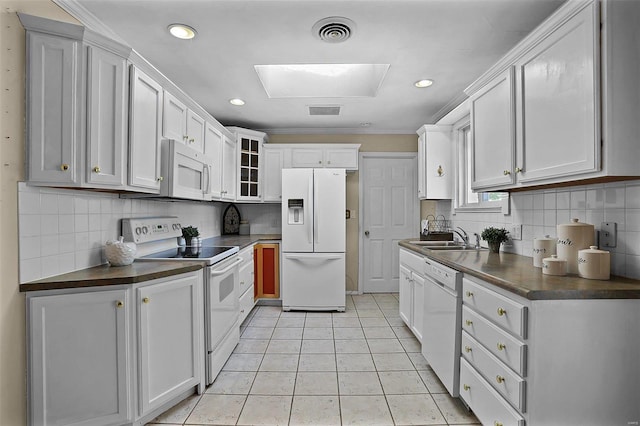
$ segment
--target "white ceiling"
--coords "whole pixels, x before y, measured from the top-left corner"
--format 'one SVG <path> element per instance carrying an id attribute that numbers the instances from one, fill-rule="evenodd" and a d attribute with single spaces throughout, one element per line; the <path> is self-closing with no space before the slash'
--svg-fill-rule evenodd
<path id="1" fill-rule="evenodd" d="M 565 0 L 412 0 L 358 1 L 292 0 L 282 1 L 260 0 L 101 0 L 69 0 L 84 7 L 173 81 L 222 123 L 263 130 L 272 133 L 412 133 L 423 124 L 429 124 L 456 99 L 462 99 L 462 91 L 561 4 Z M 376 97 L 344 98 L 268 98 L 253 66 L 263 64 L 297 64 L 348 63 L 391 64 Z M 352 38 L 342 43 L 325 43 L 313 36 L 311 30 L 315 22 L 328 16 L 342 16 L 353 20 L 356 25 Z M 191 41 L 178 40 L 169 35 L 167 26 L 175 22 L 188 24 L 197 30 L 197 37 Z M 310 116 L 308 105 L 338 105 L 342 106 L 340 116 Z M 423 77 L 434 80 L 434 86 L 418 90 L 412 84 Z M 228 103 L 230 98 L 242 98 L 247 103 L 239 108 Z M 360 123 L 372 123 L 364 128 Z"/>

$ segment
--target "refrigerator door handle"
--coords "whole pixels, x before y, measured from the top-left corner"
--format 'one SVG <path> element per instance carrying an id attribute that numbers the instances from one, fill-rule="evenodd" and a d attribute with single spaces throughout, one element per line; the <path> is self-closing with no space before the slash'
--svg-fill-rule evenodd
<path id="1" fill-rule="evenodd" d="M 318 254 L 284 254 L 284 259 L 299 260 L 318 260 L 322 261 L 329 260 L 338 260 L 342 258 L 342 254 L 324 254 L 326 255 Z"/>
<path id="2" fill-rule="evenodd" d="M 305 212 L 307 224 L 306 226 L 308 234 L 308 242 L 313 245 L 313 233 L 312 235 L 314 224 L 310 222 L 311 216 L 311 210 L 315 209 L 315 205 L 305 206 Z M 313 195 L 313 176 L 312 174 L 309 180 L 307 199 L 309 200 Z"/>
<path id="3" fill-rule="evenodd" d="M 320 179 L 316 180 L 314 176 L 314 193 L 313 191 L 314 203 L 313 209 L 314 215 L 313 225 L 314 235 L 314 252 L 315 250 L 315 245 L 319 243 L 318 232 L 318 209 L 319 209 L 317 197 L 318 191 L 319 191 Z"/>

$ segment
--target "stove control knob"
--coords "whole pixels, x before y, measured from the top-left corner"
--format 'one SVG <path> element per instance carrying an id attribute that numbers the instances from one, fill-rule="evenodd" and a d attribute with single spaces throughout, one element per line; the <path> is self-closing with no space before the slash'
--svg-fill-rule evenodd
<path id="1" fill-rule="evenodd" d="M 140 235 L 141 231 L 142 232 L 140 227 L 136 227 L 135 231 L 136 235 Z"/>
<path id="2" fill-rule="evenodd" d="M 143 226 L 142 229 L 142 233 L 146 235 L 148 232 L 148 228 L 147 226 Z"/>

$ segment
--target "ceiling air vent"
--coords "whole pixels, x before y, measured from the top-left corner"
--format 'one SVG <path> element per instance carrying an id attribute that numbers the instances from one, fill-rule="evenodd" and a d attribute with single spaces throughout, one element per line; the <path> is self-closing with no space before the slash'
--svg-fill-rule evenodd
<path id="1" fill-rule="evenodd" d="M 320 20 L 313 25 L 312 30 L 313 35 L 323 41 L 330 43 L 337 43 L 345 41 L 351 37 L 355 28 L 355 23 L 348 18 L 340 17 L 329 17 Z"/>
<path id="2" fill-rule="evenodd" d="M 341 106 L 309 106 L 309 115 L 338 116 L 340 113 Z"/>

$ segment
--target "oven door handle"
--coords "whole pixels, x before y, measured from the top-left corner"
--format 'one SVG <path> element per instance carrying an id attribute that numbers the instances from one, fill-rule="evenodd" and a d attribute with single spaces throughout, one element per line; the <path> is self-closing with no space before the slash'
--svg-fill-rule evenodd
<path id="1" fill-rule="evenodd" d="M 216 276 L 224 274 L 235 267 L 241 263 L 242 263 L 243 259 L 239 257 L 233 262 L 233 263 L 224 269 L 222 270 L 212 270 L 210 273 L 211 276 Z"/>

